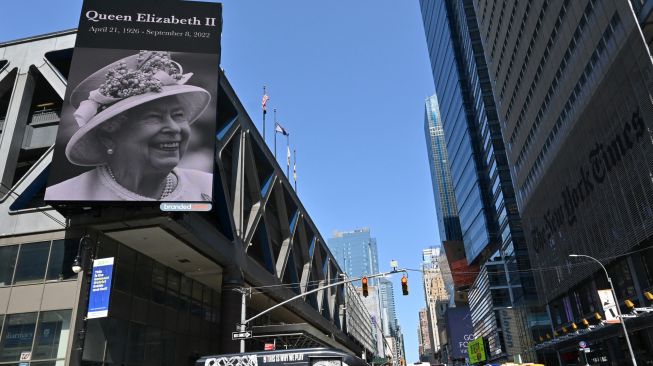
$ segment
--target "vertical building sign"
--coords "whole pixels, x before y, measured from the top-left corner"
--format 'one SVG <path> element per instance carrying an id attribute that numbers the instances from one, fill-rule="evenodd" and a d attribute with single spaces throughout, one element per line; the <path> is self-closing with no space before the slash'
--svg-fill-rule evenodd
<path id="1" fill-rule="evenodd" d="M 617 309 L 617 305 L 614 297 L 610 289 L 604 289 L 602 290 L 598 290 L 598 294 L 604 311 L 605 317 L 605 321 L 609 323 L 619 323 L 619 319 Z"/>
<path id="2" fill-rule="evenodd" d="M 87 319 L 106 317 L 108 316 L 112 278 L 114 259 L 113 257 L 94 260 L 92 278 L 88 306 Z"/>
<path id="3" fill-rule="evenodd" d="M 213 168 L 222 18 L 221 4 L 189 1 L 84 0 L 67 86 L 45 199 L 50 202 L 64 203 L 77 202 L 136 202 L 153 201 L 158 202 L 211 203 Z"/>

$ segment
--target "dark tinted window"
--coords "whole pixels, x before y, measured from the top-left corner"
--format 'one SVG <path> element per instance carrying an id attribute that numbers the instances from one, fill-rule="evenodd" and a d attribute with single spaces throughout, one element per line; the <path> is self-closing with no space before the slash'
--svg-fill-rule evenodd
<path id="1" fill-rule="evenodd" d="M 151 288 L 152 274 L 152 265 L 153 261 L 149 258 L 143 255 L 138 254 L 136 266 L 134 272 L 134 295 L 145 299 L 149 299 L 150 295 Z M 122 252 L 122 246 L 121 249 Z"/>
<path id="2" fill-rule="evenodd" d="M 8 246 L 0 247 L 0 286 L 9 286 L 11 283 L 16 261 L 16 257 L 18 250 L 17 244 L 12 246 Z"/>
<path id="3" fill-rule="evenodd" d="M 42 243 L 21 245 L 19 252 L 17 266 L 14 278 L 14 284 L 23 284 L 43 281 L 45 274 L 49 251 L 50 246 L 50 242 L 44 242 Z"/>
<path id="4" fill-rule="evenodd" d="M 66 357 L 66 347 L 68 340 L 68 336 L 70 328 L 70 322 L 71 310 L 58 310 L 56 311 L 41 312 L 36 333 L 36 337 L 32 354 L 32 359 L 51 359 L 56 358 L 61 359 Z"/>
<path id="5" fill-rule="evenodd" d="M 166 267 L 156 262 L 154 262 L 152 274 L 152 301 L 158 304 L 165 304 L 166 279 Z"/>
<path id="6" fill-rule="evenodd" d="M 0 342 L 0 362 L 15 361 L 19 360 L 21 352 L 30 351 L 32 346 L 37 317 L 37 312 L 32 313 L 28 313 L 7 315 L 5 324 Z"/>
<path id="7" fill-rule="evenodd" d="M 78 240 L 74 239 L 74 240 L 69 239 L 67 240 L 58 240 L 53 242 L 49 262 L 46 280 L 66 280 L 75 277 L 76 275 L 72 270 L 72 264 L 77 254 L 78 244 Z"/>

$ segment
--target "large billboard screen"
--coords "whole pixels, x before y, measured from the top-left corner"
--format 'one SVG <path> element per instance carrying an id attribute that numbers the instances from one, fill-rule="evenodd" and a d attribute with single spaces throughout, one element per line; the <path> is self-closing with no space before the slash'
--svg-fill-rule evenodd
<path id="1" fill-rule="evenodd" d="M 118 202 L 123 201 L 210 202 L 212 197 L 215 133 L 222 19 L 221 4 L 186 1 L 170 1 L 84 0 L 67 86 L 45 199 L 50 202 Z"/>

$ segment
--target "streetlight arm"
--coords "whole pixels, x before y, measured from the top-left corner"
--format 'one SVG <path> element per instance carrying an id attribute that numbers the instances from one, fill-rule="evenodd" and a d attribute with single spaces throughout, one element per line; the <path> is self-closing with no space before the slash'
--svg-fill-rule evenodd
<path id="1" fill-rule="evenodd" d="M 625 319 L 622 315 L 614 286 L 607 270 L 603 264 L 597 259 L 593 257 L 588 255 L 576 254 L 569 254 L 570 257 L 581 257 L 590 259 L 599 264 L 604 271 L 610 286 L 611 292 L 614 299 L 617 312 L 624 334 L 627 345 L 630 352 L 632 364 L 633 366 L 637 366 L 636 360 L 625 323 Z"/>

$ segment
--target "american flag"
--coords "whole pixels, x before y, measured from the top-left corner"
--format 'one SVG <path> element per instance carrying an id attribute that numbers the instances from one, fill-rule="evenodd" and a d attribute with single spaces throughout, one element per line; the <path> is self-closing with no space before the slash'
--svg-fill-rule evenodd
<path id="1" fill-rule="evenodd" d="M 261 101 L 262 109 L 264 114 L 267 113 L 267 103 L 270 98 L 269 97 L 267 94 L 264 94 L 262 98 L 262 103 Z"/>

